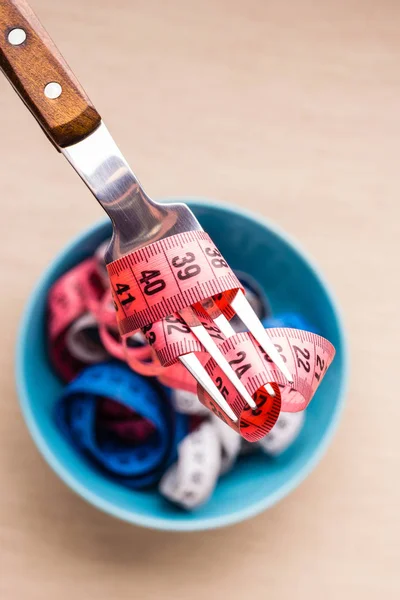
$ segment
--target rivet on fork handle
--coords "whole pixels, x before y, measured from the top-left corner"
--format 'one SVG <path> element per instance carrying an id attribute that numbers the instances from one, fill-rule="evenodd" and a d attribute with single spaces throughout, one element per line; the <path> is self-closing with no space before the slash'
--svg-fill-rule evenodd
<path id="1" fill-rule="evenodd" d="M 100 125 L 101 118 L 44 28 L 25 0 L 0 0 L 0 67 L 53 143 L 57 148 L 63 148 L 76 143 L 88 136 Z M 54 82 L 63 90 L 55 95 L 55 91 Z"/>

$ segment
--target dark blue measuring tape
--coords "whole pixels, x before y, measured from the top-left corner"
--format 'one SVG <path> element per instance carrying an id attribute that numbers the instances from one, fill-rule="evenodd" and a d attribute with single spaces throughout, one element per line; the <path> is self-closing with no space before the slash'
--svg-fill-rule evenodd
<path id="1" fill-rule="evenodd" d="M 178 445 L 188 432 L 188 419 L 186 415 L 175 413 L 171 405 L 168 390 L 157 383 L 135 373 L 122 363 L 113 362 L 99 364 L 86 369 L 71 383 L 66 387 L 56 408 L 56 419 L 61 429 L 70 441 L 78 450 L 91 458 L 100 468 L 125 485 L 137 489 L 157 483 L 165 470 L 176 458 Z M 99 436 L 96 426 L 97 403 L 99 398 L 107 398 L 118 402 L 154 424 L 155 430 L 145 441 L 137 444 L 118 439 L 116 435 Z"/>

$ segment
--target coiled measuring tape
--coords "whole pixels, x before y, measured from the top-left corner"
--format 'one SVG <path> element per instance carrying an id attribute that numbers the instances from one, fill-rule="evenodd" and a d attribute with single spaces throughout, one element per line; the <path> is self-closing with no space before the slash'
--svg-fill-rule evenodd
<path id="1" fill-rule="evenodd" d="M 155 425 L 150 421 L 131 409 L 115 401 L 108 398 L 100 398 L 97 403 L 96 430 L 100 438 L 114 437 L 126 443 L 144 443 L 156 430 Z"/>
<path id="2" fill-rule="evenodd" d="M 57 372 L 64 381 L 71 381 L 91 360 L 84 361 L 80 352 L 74 354 L 68 344 L 68 335 L 72 341 L 71 347 L 76 341 L 76 336 L 70 329 L 76 321 L 89 312 L 96 313 L 97 307 L 105 292 L 104 282 L 99 275 L 97 263 L 93 257 L 82 262 L 58 279 L 50 291 L 48 301 L 48 331 L 50 342 L 50 359 Z"/>
<path id="3" fill-rule="evenodd" d="M 163 240 L 122 258 L 108 266 L 122 339 L 122 345 L 118 337 L 115 314 L 105 288 L 104 277 L 99 269 L 98 259 L 87 259 L 60 279 L 51 290 L 49 301 L 51 319 L 49 331 L 52 342 L 52 360 L 65 380 L 71 380 L 84 366 L 81 354 L 73 353 L 67 343 L 71 338 L 71 324 L 88 311 L 96 317 L 102 342 L 109 353 L 121 360 L 125 359 L 132 369 L 143 375 L 156 376 L 166 385 L 197 393 L 202 403 L 249 441 L 256 441 L 268 433 L 276 422 L 280 411 L 297 411 L 306 408 L 334 356 L 333 346 L 326 340 L 311 333 L 282 328 L 270 329 L 269 333 L 293 375 L 294 384 L 289 387 L 278 371 L 248 333 L 240 333 L 226 340 L 202 307 L 201 300 L 210 302 L 209 295 L 213 294 L 212 310 L 231 318 L 232 312 L 228 304 L 241 285 L 205 232 L 190 232 Z M 225 376 L 215 365 L 188 326 L 199 323 L 204 325 L 256 401 L 258 410 L 250 411 Z M 199 359 L 231 406 L 239 420 L 236 425 L 225 417 L 204 390 L 197 388 L 197 382 L 179 362 L 179 357 L 193 351 L 198 353 Z M 139 322 L 150 345 L 143 345 L 143 337 L 132 344 L 132 336 L 143 336 L 137 330 L 131 331 Z M 267 394 L 265 387 L 270 382 L 275 391 L 275 397 Z"/>
<path id="4" fill-rule="evenodd" d="M 212 297 L 215 308 L 229 318 L 233 316 L 229 303 L 242 286 L 206 232 L 196 231 L 172 236 L 149 245 L 109 264 L 108 269 L 121 337 L 126 338 L 139 328 L 143 331 L 163 367 L 179 369 L 179 378 L 184 370 L 178 365 L 179 357 L 190 352 L 204 353 L 204 349 L 188 326 L 202 322 L 257 404 L 257 409 L 253 412 L 212 359 L 205 361 L 205 367 L 238 418 L 235 424 L 225 416 L 207 393 L 197 385 L 198 397 L 202 403 L 249 441 L 257 441 L 269 433 L 277 421 L 280 411 L 291 412 L 301 411 L 308 405 L 332 360 L 335 352 L 331 343 L 314 333 L 282 328 L 271 329 L 267 332 L 286 363 L 293 378 L 293 384 L 289 384 L 247 331 L 225 340 L 213 322 L 202 309 L 201 302 Z M 276 395 L 267 394 L 265 385 L 270 383 Z M 192 376 L 185 376 L 185 383 Z"/>
<path id="5" fill-rule="evenodd" d="M 152 324 L 195 304 L 217 295 L 216 303 L 221 311 L 232 317 L 233 313 L 230 308 L 229 303 L 236 291 L 242 286 L 208 235 L 203 231 L 193 231 L 168 237 L 144 247 L 110 263 L 107 267 L 116 308 L 119 327 L 122 336 L 128 335 L 137 330 Z"/>
<path id="6" fill-rule="evenodd" d="M 113 357 L 123 361 L 128 361 L 133 370 L 149 376 L 160 374 L 163 370 L 159 363 L 154 363 L 152 352 L 141 331 L 130 338 L 129 342 L 121 343 L 111 296 L 96 256 L 82 262 L 63 275 L 51 288 L 48 299 L 48 328 L 50 360 L 58 374 L 65 382 L 69 382 L 88 365 Z"/>
<path id="7" fill-rule="evenodd" d="M 220 473 L 222 456 L 220 443 L 217 431 L 210 422 L 203 422 L 196 431 L 190 433 L 180 444 L 178 448 L 178 461 L 169 468 L 162 478 L 159 487 L 161 494 L 169 500 L 188 510 L 198 507 L 207 501 L 211 495 L 217 483 Z"/>
<path id="8" fill-rule="evenodd" d="M 73 444 L 124 485 L 137 489 L 151 485 L 158 481 L 167 467 L 176 459 L 178 445 L 188 432 L 188 420 L 186 416 L 173 411 L 165 392 L 155 388 L 149 381 L 132 372 L 127 366 L 119 363 L 106 363 L 87 368 L 71 383 L 66 387 L 56 408 L 56 419 L 63 432 Z M 99 431 L 96 426 L 99 408 L 104 420 L 104 396 L 120 405 L 119 412 L 129 409 L 142 418 L 149 435 L 143 435 L 141 440 L 136 437 L 134 444 L 129 445 L 125 439 L 122 443 L 116 435 L 104 435 L 104 431 Z M 106 413 L 114 410 L 114 417 L 116 408 L 110 408 L 110 402 L 106 408 Z"/>

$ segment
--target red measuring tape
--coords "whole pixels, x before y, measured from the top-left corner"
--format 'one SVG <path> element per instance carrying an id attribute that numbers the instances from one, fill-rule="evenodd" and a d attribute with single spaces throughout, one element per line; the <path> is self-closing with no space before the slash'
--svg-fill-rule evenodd
<path id="1" fill-rule="evenodd" d="M 219 309 L 229 318 L 233 315 L 229 305 L 236 290 L 242 288 L 240 283 L 208 235 L 203 231 L 192 231 L 172 236 L 149 245 L 112 262 L 107 267 L 116 308 L 120 334 L 124 336 L 211 297 L 216 297 L 215 301 Z"/>
<path id="2" fill-rule="evenodd" d="M 107 265 L 121 336 L 125 339 L 140 327 L 165 371 L 159 375 L 161 382 L 190 391 L 196 391 L 202 403 L 249 441 L 255 441 L 268 434 L 277 421 L 280 411 L 293 412 L 304 410 L 310 401 L 332 360 L 335 352 L 333 346 L 325 339 L 312 333 L 289 329 L 272 329 L 268 331 L 293 376 L 293 384 L 289 384 L 271 360 L 256 343 L 250 334 L 245 332 L 226 339 L 203 308 L 204 302 L 212 303 L 212 315 L 222 312 L 227 318 L 232 317 L 230 302 L 241 285 L 208 235 L 202 231 L 195 231 L 169 237 L 132 253 Z M 205 327 L 257 403 L 257 410 L 251 410 L 224 374 L 208 355 L 189 327 L 200 323 Z M 179 363 L 179 357 L 190 352 L 198 352 L 206 369 L 238 418 L 235 424 L 225 416 L 211 398 Z M 275 395 L 268 394 L 265 386 L 270 383 Z"/>
<path id="3" fill-rule="evenodd" d="M 114 262 L 112 270 L 118 274 L 112 279 L 114 296 L 119 307 L 133 306 L 133 290 L 126 281 L 143 279 L 141 295 L 142 302 L 129 312 L 144 323 L 150 316 L 148 306 L 143 300 L 147 289 L 158 312 L 163 310 L 166 296 L 180 309 L 142 327 L 142 333 L 135 332 L 133 338 L 144 334 L 149 344 L 131 347 L 132 331 L 119 337 L 116 317 L 111 296 L 106 290 L 96 260 L 88 259 L 63 276 L 53 287 L 49 295 L 51 353 L 54 364 L 65 379 L 69 380 L 86 365 L 67 353 L 66 333 L 73 322 L 88 310 L 95 316 L 103 344 L 110 354 L 121 360 L 126 360 L 133 370 L 147 376 L 157 376 L 164 385 L 197 393 L 202 403 L 248 440 L 255 441 L 267 434 L 275 424 L 281 410 L 288 412 L 303 410 L 310 401 L 334 356 L 333 346 L 321 337 L 310 333 L 292 329 L 272 329 L 268 331 L 293 376 L 293 385 L 289 385 L 275 366 L 257 345 L 250 334 L 244 332 L 226 340 L 203 306 L 214 316 L 222 312 L 230 317 L 227 303 L 240 286 L 219 252 L 203 232 L 195 232 L 193 236 L 188 234 L 189 246 L 182 247 L 182 233 L 177 243 L 170 239 L 167 246 L 175 251 L 170 253 L 169 269 L 178 269 L 174 276 L 179 280 L 178 272 L 185 283 L 184 290 L 172 298 L 167 284 L 159 284 L 168 280 L 168 273 L 161 278 L 160 249 L 146 252 L 147 259 L 145 271 L 141 270 L 143 263 L 130 256 L 124 258 L 121 270 Z M 257 409 L 252 411 L 206 352 L 188 326 L 202 323 L 257 403 Z M 201 363 L 206 369 L 238 417 L 238 423 L 230 422 L 179 361 L 179 357 L 190 352 L 196 352 Z M 214 270 L 225 274 L 220 276 L 222 281 L 210 279 L 210 261 Z M 125 331 L 128 331 L 129 317 L 126 309 L 120 313 Z M 267 383 L 271 383 L 276 396 L 269 395 L 266 390 Z M 120 279 L 129 264 L 130 279 Z M 184 306 L 188 296 L 196 300 L 190 307 Z M 195 255 L 194 244 L 197 239 L 202 240 Z M 212 298 L 205 297 L 210 289 L 216 292 Z M 229 288 L 228 283 L 237 287 L 220 291 L 224 286 Z M 192 279 L 193 293 L 189 286 L 188 279 Z M 203 273 L 205 274 L 207 286 L 203 286 Z M 131 268 L 138 265 L 139 272 Z M 193 268 L 184 271 L 185 265 Z M 163 252 L 164 261 L 169 256 Z M 203 297 L 202 304 L 197 300 Z"/>
<path id="4" fill-rule="evenodd" d="M 335 351 L 331 343 L 320 336 L 308 332 L 292 329 L 278 328 L 268 330 L 268 334 L 278 350 L 292 375 L 293 383 L 289 384 L 276 366 L 248 332 L 240 333 L 224 341 L 219 347 L 250 394 L 254 397 L 258 410 L 252 411 L 220 369 L 212 358 L 207 362 L 205 368 L 239 419 L 238 423 L 231 422 L 220 411 L 208 394 L 199 386 L 197 391 L 200 401 L 249 441 L 257 441 L 267 434 L 275 424 L 280 412 L 296 412 L 304 410 L 311 400 L 334 357 Z M 275 397 L 268 394 L 265 387 L 267 383 L 271 384 L 275 392 Z"/>
<path id="5" fill-rule="evenodd" d="M 48 301 L 48 327 L 50 342 L 50 358 L 57 371 L 65 381 L 70 381 L 85 367 L 85 363 L 73 356 L 67 346 L 66 338 L 68 330 L 73 323 L 87 311 L 96 313 L 101 298 L 105 292 L 104 284 L 98 273 L 96 261 L 92 258 L 88 258 L 61 277 L 51 288 Z"/>
<path id="6" fill-rule="evenodd" d="M 211 319 L 198 319 L 207 328 L 227 360 L 257 404 L 257 410 L 251 411 L 243 399 L 213 360 L 209 358 L 201 344 L 196 338 L 180 315 L 174 314 L 146 328 L 146 336 L 163 366 L 169 367 L 161 378 L 172 387 L 182 387 L 188 391 L 197 391 L 200 401 L 249 441 L 256 441 L 268 433 L 275 424 L 281 410 L 285 412 L 297 412 L 305 409 L 315 392 L 334 356 L 334 348 L 328 341 L 317 335 L 300 330 L 280 328 L 267 330 L 269 335 L 288 367 L 293 377 L 293 384 L 289 384 L 279 370 L 249 333 L 240 333 L 226 340 Z M 191 376 L 185 376 L 183 367 L 177 363 L 179 356 L 193 351 L 203 353 L 204 359 L 202 363 L 239 419 L 237 424 L 228 420 L 218 407 Z M 265 387 L 269 382 L 275 390 L 275 396 L 269 395 Z"/>

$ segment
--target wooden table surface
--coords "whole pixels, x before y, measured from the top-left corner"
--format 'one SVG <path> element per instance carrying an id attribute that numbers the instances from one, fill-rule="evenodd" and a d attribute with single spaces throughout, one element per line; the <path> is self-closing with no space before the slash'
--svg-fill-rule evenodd
<path id="1" fill-rule="evenodd" d="M 0 79 L 1 236 L 2 273 L 0 372 L 0 591 L 1 599 L 157 599 L 246 598 L 283 600 L 398 599 L 400 594 L 399 556 L 400 452 L 398 433 L 400 406 L 397 384 L 399 350 L 399 272 L 400 40 L 399 31 L 400 5 L 397 1 L 327 0 L 167 0 L 36 0 L 32 3 L 103 116 L 151 196 L 201 196 L 217 198 L 258 211 L 294 235 L 317 260 L 338 295 L 351 343 L 352 373 L 347 408 L 335 440 L 318 468 L 295 492 L 271 510 L 247 522 L 229 528 L 197 534 L 169 534 L 129 526 L 95 510 L 66 488 L 40 457 L 26 429 L 18 407 L 13 375 L 16 332 L 23 308 L 33 284 L 54 255 L 74 235 L 104 214 L 62 158 L 55 152 L 5 80 Z"/>

